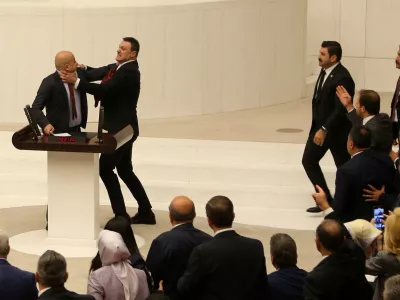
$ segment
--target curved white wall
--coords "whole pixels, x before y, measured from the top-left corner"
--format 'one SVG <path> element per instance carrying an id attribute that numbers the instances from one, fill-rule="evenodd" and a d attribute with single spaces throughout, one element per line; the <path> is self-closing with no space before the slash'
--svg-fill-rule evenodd
<path id="1" fill-rule="evenodd" d="M 139 118 L 164 118 L 217 113 L 254 108 L 296 100 L 302 96 L 304 88 L 304 74 L 306 11 L 306 0 L 233 0 L 217 1 L 185 0 L 131 1 L 123 0 L 115 1 L 59 0 L 5 1 L 0 0 L 0 56 L 2 60 L 2 68 L 0 96 L 0 122 L 26 122 L 22 108 L 27 104 L 31 104 L 42 79 L 54 71 L 53 61 L 55 53 L 61 50 L 72 50 L 79 62 L 93 66 L 98 66 L 113 62 L 118 44 L 123 36 L 136 36 L 142 45 L 139 61 L 142 74 L 142 89 L 139 104 Z M 90 104 L 89 120 L 94 121 L 98 118 L 95 110 Z"/>
<path id="2" fill-rule="evenodd" d="M 400 10 L 400 0 L 308 0 L 308 25 L 307 52 L 310 62 L 308 70 L 316 72 L 318 68 L 316 61 L 316 56 L 322 41 L 330 39 L 340 41 L 343 48 L 343 64 L 348 67 L 356 81 L 357 89 L 366 88 L 386 92 L 394 92 L 399 72 L 395 67 L 394 61 L 400 42 L 398 31 L 400 24 L 399 14 Z"/>

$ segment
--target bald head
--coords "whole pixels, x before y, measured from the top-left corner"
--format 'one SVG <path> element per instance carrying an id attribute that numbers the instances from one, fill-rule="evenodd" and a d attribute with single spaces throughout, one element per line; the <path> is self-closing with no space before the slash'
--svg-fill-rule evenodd
<path id="1" fill-rule="evenodd" d="M 330 252 L 335 252 L 341 248 L 344 243 L 345 239 L 345 231 L 343 225 L 334 220 L 329 219 L 323 221 L 318 227 L 316 232 L 317 238 L 319 242 L 324 248 Z"/>
<path id="2" fill-rule="evenodd" d="M 172 201 L 169 207 L 170 216 L 171 222 L 178 223 L 183 223 L 192 222 L 195 217 L 195 207 L 193 201 L 189 198 L 185 196 L 176 196 Z"/>
<path id="3" fill-rule="evenodd" d="M 77 64 L 75 60 L 75 58 L 72 52 L 68 51 L 61 51 L 56 54 L 55 59 L 55 66 L 58 71 L 60 71 L 75 72 L 76 70 Z"/>

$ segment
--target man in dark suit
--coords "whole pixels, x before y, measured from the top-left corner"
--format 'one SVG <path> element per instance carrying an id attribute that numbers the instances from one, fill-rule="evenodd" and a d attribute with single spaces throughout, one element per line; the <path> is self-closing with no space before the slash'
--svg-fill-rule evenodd
<path id="1" fill-rule="evenodd" d="M 344 86 L 352 97 L 354 94 L 355 84 L 349 72 L 340 62 L 342 55 L 341 45 L 333 41 L 326 41 L 322 43 L 319 56 L 319 64 L 322 68 L 316 84 L 312 101 L 312 122 L 307 142 L 304 151 L 302 162 L 304 168 L 313 186 L 318 185 L 324 190 L 328 197 L 329 201 L 333 200 L 319 164 L 319 162 L 328 150 L 332 153 L 336 166 L 339 167 L 349 160 L 349 156 L 346 150 L 346 140 L 351 127 L 351 123 L 346 117 L 346 111 L 335 94 L 337 86 Z M 309 212 L 320 212 L 319 207 L 313 207 L 306 210 Z"/>
<path id="2" fill-rule="evenodd" d="M 32 116 L 47 135 L 51 133 L 74 132 L 80 131 L 80 127 L 86 128 L 88 112 L 86 93 L 78 91 L 70 84 L 63 83 L 60 77 L 60 73 L 63 72 L 74 74 L 78 73 L 78 76 L 83 76 L 83 71 L 77 68 L 78 65 L 73 54 L 68 51 L 58 52 L 55 58 L 55 62 L 56 72 L 46 77 L 42 82 L 39 88 L 35 99 L 32 105 Z M 46 110 L 46 116 L 43 112 L 44 107 Z"/>
<path id="3" fill-rule="evenodd" d="M 276 269 L 278 271 L 273 272 L 268 275 L 268 300 L 304 300 L 303 290 L 305 279 L 307 275 L 307 272 L 297 267 L 297 247 L 295 241 L 289 235 L 281 233 L 272 235 L 270 242 L 270 251 L 272 264 Z"/>
<path id="4" fill-rule="evenodd" d="M 384 185 L 388 191 L 395 190 L 394 184 L 395 178 L 395 169 L 392 161 L 387 153 L 368 149 L 371 143 L 371 133 L 369 129 L 364 126 L 356 126 L 351 129 L 348 140 L 348 149 L 352 159 L 339 168 L 336 175 L 336 190 L 334 199 L 331 208 L 328 202 L 325 194 L 321 187 L 317 186 L 318 193 L 312 194 L 316 202 L 323 211 L 327 218 L 332 218 L 337 219 L 343 222 L 349 222 L 358 219 L 363 219 L 370 221 L 373 216 L 373 207 L 377 204 L 366 201 L 364 195 L 364 190 L 369 184 L 379 189 Z M 387 210 L 392 208 L 394 203 L 389 198 L 385 203 L 383 199 L 377 205 L 384 205 Z"/>
<path id="5" fill-rule="evenodd" d="M 36 300 L 38 296 L 38 291 L 36 285 L 35 278 L 35 274 L 21 270 L 13 266 L 7 261 L 7 257 L 10 251 L 9 240 L 7 235 L 0 234 L 0 299 L 7 300 Z"/>
<path id="6" fill-rule="evenodd" d="M 179 294 L 177 288 L 177 283 L 179 279 L 183 274 L 186 268 L 190 255 L 195 247 L 205 242 L 209 241 L 213 238 L 206 233 L 197 229 L 193 226 L 193 221 L 196 215 L 193 201 L 184 196 L 177 196 L 171 203 L 169 207 L 169 213 L 170 219 L 173 229 L 158 236 L 152 243 L 147 257 L 146 264 L 154 279 L 155 287 L 158 288 L 160 281 L 163 281 L 163 289 L 165 294 L 172 300 L 186 299 Z"/>
<path id="7" fill-rule="evenodd" d="M 206 212 L 209 225 L 215 233 L 215 237 L 210 241 L 202 244 L 194 248 L 189 260 L 187 268 L 185 272 L 178 282 L 178 289 L 185 299 L 212 300 L 216 299 L 223 300 L 233 300 L 266 299 L 266 287 L 267 283 L 265 259 L 263 245 L 259 240 L 243 237 L 236 233 L 232 228 L 232 224 L 235 216 L 232 202 L 227 197 L 221 196 L 215 196 L 206 204 Z"/>
<path id="8" fill-rule="evenodd" d="M 60 254 L 52 250 L 48 250 L 39 258 L 36 276 L 36 280 L 39 286 L 39 300 L 95 300 L 94 296 L 86 295 L 80 295 L 70 291 L 65 288 L 64 285 L 68 278 L 66 262 L 65 258 Z"/>
<path id="9" fill-rule="evenodd" d="M 378 93 L 372 90 L 361 90 L 359 98 L 354 108 L 352 98 L 343 86 L 339 86 L 337 89 L 337 95 L 339 99 L 348 112 L 347 117 L 352 122 L 353 126 L 358 125 L 364 125 L 371 131 L 372 137 L 372 141 L 371 148 L 378 151 L 382 151 L 389 154 L 392 149 L 392 145 L 393 141 L 392 136 L 392 121 L 386 113 L 380 113 L 380 97 Z"/>
<path id="10" fill-rule="evenodd" d="M 391 103 L 391 118 L 393 121 L 393 144 L 396 145 L 399 137 L 399 123 L 400 107 L 399 103 L 400 103 L 399 99 L 400 95 L 400 76 L 397 81 L 397 82 L 395 90 Z M 400 70 L 400 46 L 395 60 L 396 68 Z"/>
<path id="11" fill-rule="evenodd" d="M 307 275 L 304 290 L 305 300 L 352 300 L 357 299 L 368 300 L 372 299 L 372 289 L 365 276 L 365 256 L 363 250 L 353 242 L 346 241 L 345 236 L 345 230 L 343 225 L 334 220 L 324 220 L 318 227 L 316 231 L 316 247 L 323 257 L 322 261 Z"/>
<path id="12" fill-rule="evenodd" d="M 72 83 L 79 91 L 94 95 L 96 102 L 101 101 L 104 111 L 104 129 L 110 133 L 115 134 L 130 124 L 135 132 L 133 138 L 111 154 L 102 154 L 100 158 L 100 176 L 108 192 L 113 211 L 117 215 L 129 217 L 127 213 L 122 192 L 117 175 L 113 172 L 116 167 L 119 176 L 127 186 L 138 203 L 139 207 L 138 212 L 131 220 L 133 224 L 156 224 L 155 216 L 151 209 L 152 207 L 145 191 L 140 181 L 134 173 L 132 163 L 132 150 L 133 144 L 139 135 L 139 129 L 136 109 L 140 91 L 140 73 L 137 58 L 140 46 L 138 41 L 131 37 L 123 39 L 119 46 L 116 59 L 117 64 L 112 64 L 98 69 L 87 68 L 86 75 L 78 78 L 76 74 L 64 72 L 61 75 L 64 82 Z M 91 83 L 89 81 L 102 80 L 101 84 Z"/>

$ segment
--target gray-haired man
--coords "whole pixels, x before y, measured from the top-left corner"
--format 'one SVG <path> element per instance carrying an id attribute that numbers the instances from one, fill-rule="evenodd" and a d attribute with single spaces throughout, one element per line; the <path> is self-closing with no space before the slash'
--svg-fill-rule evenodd
<path id="1" fill-rule="evenodd" d="M 39 286 L 39 300 L 95 300 L 94 296 L 86 295 L 79 295 L 66 289 L 64 285 L 68 278 L 66 259 L 60 254 L 52 250 L 48 250 L 39 258 L 36 275 L 36 280 Z"/>

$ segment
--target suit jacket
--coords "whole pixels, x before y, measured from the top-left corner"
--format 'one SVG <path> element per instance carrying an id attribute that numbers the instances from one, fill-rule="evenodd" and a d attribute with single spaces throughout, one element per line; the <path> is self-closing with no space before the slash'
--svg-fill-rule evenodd
<path id="1" fill-rule="evenodd" d="M 11 265 L 4 259 L 0 259 L 0 299 L 5 300 L 36 300 L 38 296 L 38 291 L 36 285 L 35 277 L 33 273 L 27 272 L 19 269 Z"/>
<path id="2" fill-rule="evenodd" d="M 398 93 L 397 89 L 397 85 L 399 85 L 400 78 L 399 76 L 395 91 L 394 92 L 391 103 L 391 116 L 393 119 L 395 110 L 397 111 L 398 120 L 400 117 L 400 101 L 398 101 L 399 94 Z M 397 104 L 396 102 L 397 100 Z"/>
<path id="3" fill-rule="evenodd" d="M 193 251 L 190 257 L 187 268 L 183 276 L 178 280 L 178 290 L 186 299 L 213 300 L 237 300 L 260 299 L 266 299 L 266 288 L 267 284 L 266 269 L 263 245 L 259 240 L 244 237 L 239 235 L 234 230 L 219 233 L 210 241 L 197 246 Z"/>
<path id="4" fill-rule="evenodd" d="M 179 293 L 177 289 L 177 284 L 179 279 L 183 274 L 186 268 L 188 261 L 193 249 L 200 244 L 212 240 L 211 236 L 195 228 L 192 223 L 187 223 L 178 226 L 169 231 L 162 234 L 153 241 L 147 256 L 146 264 L 154 279 L 155 287 L 157 289 L 161 280 L 163 280 L 164 293 L 172 300 L 180 299 L 184 299 Z"/>
<path id="5" fill-rule="evenodd" d="M 355 84 L 348 70 L 340 63 L 330 73 L 317 97 L 316 97 L 318 81 L 317 81 L 312 102 L 312 123 L 310 131 L 310 135 L 314 135 L 322 126 L 328 130 L 327 138 L 335 138 L 338 134 L 341 136 L 347 136 L 351 128 L 351 122 L 346 118 L 347 111 L 341 103 L 336 94 L 336 87 L 340 85 L 344 86 L 348 92 L 352 97 L 354 96 Z"/>
<path id="6" fill-rule="evenodd" d="M 377 205 L 384 205 L 386 209 L 392 209 L 394 203 L 389 199 L 376 202 L 366 202 L 363 196 L 363 189 L 368 188 L 368 184 L 372 185 L 376 188 L 381 189 L 384 185 L 388 194 L 395 190 L 394 182 L 395 180 L 395 169 L 392 161 L 387 153 L 370 150 L 366 150 L 356 155 L 337 170 L 336 177 L 336 187 L 335 194 L 332 206 L 334 212 L 325 217 L 332 219 L 337 219 L 343 222 L 349 222 L 358 219 L 363 219 L 370 221 L 373 217 L 373 207 Z"/>
<path id="7" fill-rule="evenodd" d="M 43 293 L 44 294 L 41 294 L 39 298 L 36 299 L 40 300 L 95 300 L 94 296 L 88 295 L 80 295 L 74 292 L 69 291 L 63 286 L 61 287 L 57 287 L 51 288 Z"/>
<path id="8" fill-rule="evenodd" d="M 372 289 L 365 276 L 365 256 L 363 250 L 353 242 L 347 242 L 339 251 L 332 254 L 325 258 L 307 275 L 304 288 L 304 292 L 305 300 L 372 300 Z"/>
<path id="9" fill-rule="evenodd" d="M 268 275 L 268 300 L 304 300 L 304 295 L 303 290 L 307 272 L 295 266 L 296 267 L 289 267 L 280 269 Z"/>
<path id="10" fill-rule="evenodd" d="M 392 121 L 387 114 L 383 113 L 379 113 L 367 122 L 365 126 L 371 130 L 372 138 L 372 143 L 371 148 L 388 153 L 392 150 L 393 137 L 392 136 Z M 346 115 L 353 125 L 363 125 L 363 119 L 356 114 L 356 110 L 354 109 Z"/>
<path id="11" fill-rule="evenodd" d="M 39 88 L 35 99 L 32 105 L 32 116 L 42 129 L 51 123 L 55 129 L 55 132 L 67 132 L 69 127 L 70 112 L 69 111 L 68 95 L 65 87 L 57 71 L 56 72 L 46 77 L 42 82 Z M 81 117 L 82 115 L 81 127 L 86 128 L 88 112 L 86 93 L 82 92 L 80 94 L 81 108 Z M 78 76 L 84 76 L 84 71 L 80 69 L 77 69 Z M 42 109 L 46 108 L 46 114 L 45 116 Z"/>
<path id="12" fill-rule="evenodd" d="M 112 77 L 110 80 L 102 84 L 91 83 L 89 82 L 103 79 L 111 69 L 116 67 L 116 63 L 107 66 L 94 69 L 89 66 L 84 77 L 80 77 L 80 82 L 77 89 L 83 92 L 91 94 L 101 99 L 101 104 L 104 108 L 104 129 L 111 133 L 116 133 L 128 125 L 133 127 L 135 137 L 139 136 L 139 130 L 137 114 L 137 105 L 140 92 L 140 75 L 139 66 L 137 61 L 132 61 L 121 66 Z"/>

